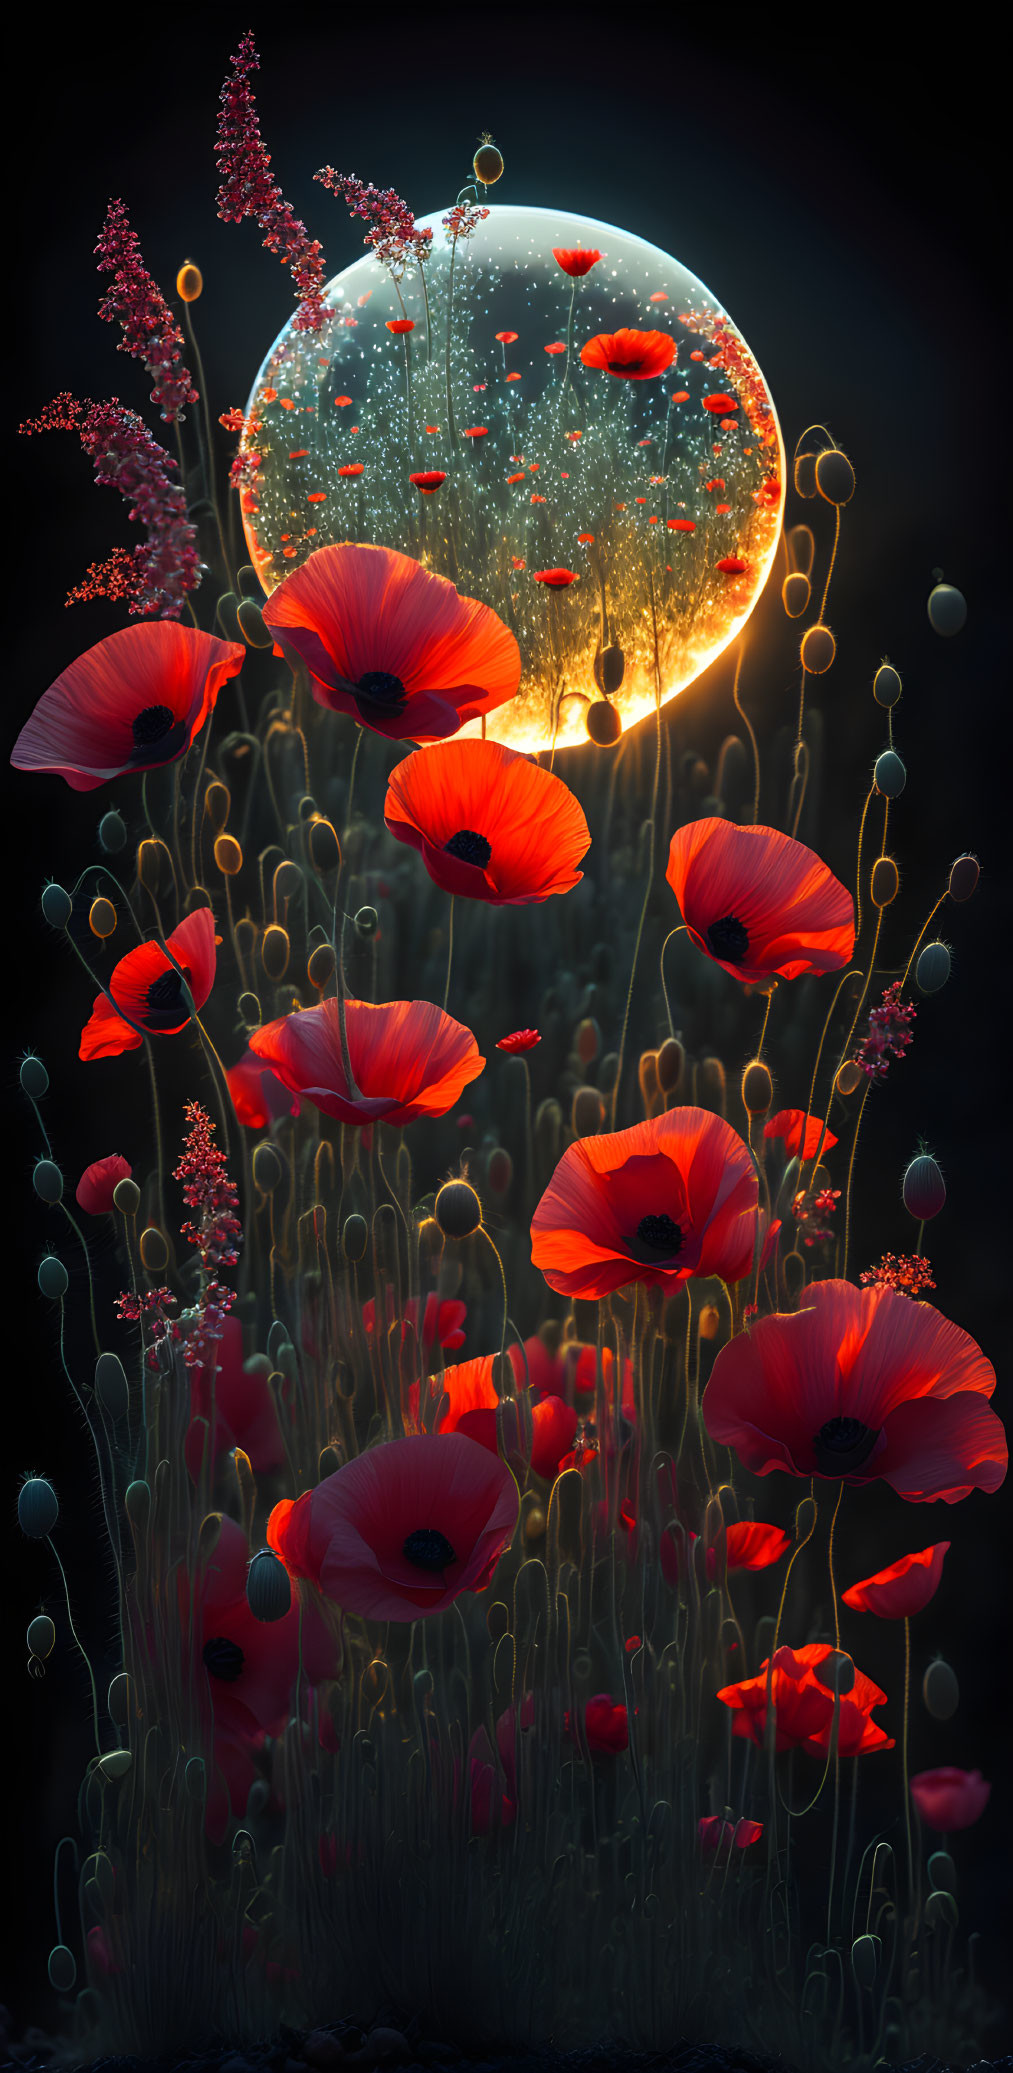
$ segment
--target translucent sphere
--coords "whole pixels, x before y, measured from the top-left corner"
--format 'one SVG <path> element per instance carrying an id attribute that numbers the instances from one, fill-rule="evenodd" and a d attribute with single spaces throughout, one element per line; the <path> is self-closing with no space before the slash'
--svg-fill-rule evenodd
<path id="1" fill-rule="evenodd" d="M 621 648 L 625 669 L 611 700 L 629 727 L 690 684 L 740 630 L 761 591 L 775 555 L 781 522 L 785 453 L 766 383 L 745 341 L 707 289 L 669 254 L 616 227 L 564 211 L 497 205 L 455 241 L 438 214 L 421 220 L 434 236 L 423 264 L 391 269 L 370 252 L 337 276 L 326 291 L 332 313 L 316 334 L 285 328 L 263 362 L 247 406 L 241 445 L 241 505 L 251 559 L 268 594 L 319 546 L 348 540 L 383 544 L 413 557 L 493 608 L 516 635 L 524 664 L 518 695 L 487 717 L 486 735 L 523 751 L 587 741 L 586 712 L 601 696 L 593 666 L 601 649 Z"/>

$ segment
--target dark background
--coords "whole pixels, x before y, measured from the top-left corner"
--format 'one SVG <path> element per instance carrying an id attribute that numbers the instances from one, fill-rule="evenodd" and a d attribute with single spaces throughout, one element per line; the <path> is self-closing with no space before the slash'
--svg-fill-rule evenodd
<path id="1" fill-rule="evenodd" d="M 115 351 L 119 332 L 93 315 L 101 288 L 92 253 L 110 196 L 123 197 L 149 269 L 168 292 L 184 256 L 201 264 L 206 290 L 195 312 L 214 412 L 244 402 L 260 359 L 293 308 L 289 279 L 252 224 L 221 225 L 214 211 L 217 95 L 244 26 L 253 26 L 263 65 L 255 81 L 262 131 L 285 195 L 324 245 L 328 278 L 361 254 L 358 230 L 310 177 L 324 161 L 397 189 L 420 216 L 453 200 L 486 127 L 505 153 L 504 200 L 564 205 L 630 228 L 675 253 L 731 310 L 771 385 L 789 452 L 809 421 L 824 420 L 857 469 L 828 611 L 839 657 L 815 691 L 828 726 L 828 798 L 850 832 L 883 734 L 870 679 L 887 652 L 906 682 L 894 729 L 910 775 L 890 827 L 904 882 L 895 915 L 910 941 L 959 851 L 979 854 L 983 881 L 972 903 L 941 916 L 954 976 L 921 1010 L 913 1049 L 876 1102 L 874 1143 L 859 1171 L 856 1215 L 869 1259 L 914 1243 L 897 1202 L 897 1177 L 923 1131 L 947 1173 L 948 1207 L 927 1236 L 940 1308 L 977 1339 L 1000 1371 L 996 1407 L 1009 1417 L 1009 1070 L 1005 1015 L 1009 965 L 1007 547 L 1003 260 L 994 57 L 955 20 L 937 42 L 840 15 L 834 36 L 752 10 L 688 14 L 632 5 L 603 14 L 583 10 L 205 7 L 198 16 L 89 13 L 54 36 L 27 20 L 7 40 L 9 115 L 30 117 L 8 175 L 5 260 L 12 295 L 3 411 L 8 491 L 6 733 L 9 746 L 40 693 L 81 650 L 125 621 L 122 609 L 100 603 L 63 610 L 65 592 L 116 542 L 138 537 L 114 493 L 93 488 L 89 464 L 71 434 L 18 441 L 15 426 L 66 387 L 80 397 L 118 395 L 164 437 L 142 369 Z M 8 769 L 3 755 L 5 1050 L 9 1135 L 5 1409 L 8 1822 L 24 1807 L 22 1861 L 8 1870 L 1 1995 L 21 2022 L 47 2020 L 53 1843 L 74 1827 L 74 1794 L 89 1748 L 87 1685 L 80 1659 L 61 1643 L 41 1684 L 26 1676 L 24 1626 L 57 1586 L 45 1549 L 21 1539 L 14 1514 L 19 1475 L 29 1467 L 51 1475 L 61 1494 L 60 1544 L 101 1691 L 112 1669 L 112 1611 L 88 1441 L 58 1370 L 52 1309 L 35 1292 L 37 1258 L 60 1224 L 31 1194 L 30 1171 L 41 1148 L 16 1080 L 22 1051 L 38 1048 L 52 1076 L 46 1119 L 71 1184 L 94 1151 L 95 1118 L 116 1139 L 112 1096 L 75 1057 L 86 1002 L 79 973 L 40 917 L 37 896 L 47 876 L 71 882 L 94 847 L 93 831 L 106 799 Z M 1010 1497 L 908 1512 L 885 1491 L 853 1510 L 842 1580 L 938 1537 L 954 1540 L 938 1598 L 914 1630 L 915 1677 L 937 1648 L 957 1667 L 963 1703 L 950 1724 L 933 1723 L 913 1701 L 911 1767 L 979 1766 L 994 1783 L 987 1819 L 957 1842 L 963 1927 L 983 1932 L 983 1972 L 999 1988 L 1011 1839 L 1008 1749 Z M 797 683 L 774 582 L 753 624 L 749 689 L 763 726 L 790 718 Z M 667 710 L 675 748 L 712 748 L 734 722 L 726 660 Z M 968 626 L 951 642 L 932 634 L 924 606 L 936 566 L 968 597 Z M 865 1621 L 859 1661 L 897 1696 L 899 1632 Z M 770 1517 L 788 1517 L 788 1499 L 772 1478 Z M 813 518 L 813 507 L 789 499 L 789 522 Z M 824 551 L 831 532 L 825 507 L 814 519 Z M 768 630 L 775 663 L 758 660 Z"/>

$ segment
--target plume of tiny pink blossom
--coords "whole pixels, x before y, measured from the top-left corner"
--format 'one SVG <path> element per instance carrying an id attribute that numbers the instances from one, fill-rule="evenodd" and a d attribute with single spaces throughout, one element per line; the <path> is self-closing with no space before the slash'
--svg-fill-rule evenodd
<path id="1" fill-rule="evenodd" d="M 106 219 L 95 249 L 101 272 L 113 273 L 113 283 L 99 303 L 99 316 L 106 321 L 118 321 L 124 334 L 117 349 L 142 362 L 155 383 L 149 399 L 159 407 L 163 420 L 172 424 L 183 420 L 186 406 L 200 400 L 181 355 L 185 340 L 156 282 L 144 267 L 139 240 L 130 224 L 123 201 L 109 202 Z"/>
<path id="2" fill-rule="evenodd" d="M 197 1214 L 181 1224 L 181 1235 L 200 1252 L 201 1289 L 184 1356 L 187 1366 L 200 1365 L 207 1359 L 213 1343 L 221 1337 L 225 1319 L 237 1296 L 219 1280 L 219 1268 L 235 1264 L 239 1257 L 238 1242 L 242 1237 L 242 1226 L 237 1215 L 238 1193 L 227 1173 L 225 1155 L 213 1139 L 214 1126 L 200 1103 L 186 1103 L 185 1112 L 189 1126 L 180 1163 L 173 1176 L 183 1182 L 184 1203 Z"/>
<path id="3" fill-rule="evenodd" d="M 926 1256 L 897 1256 L 889 1252 L 884 1254 L 875 1267 L 860 1272 L 860 1286 L 885 1286 L 911 1297 L 917 1297 L 924 1289 L 933 1289 L 937 1286 L 931 1276 L 931 1263 Z"/>
<path id="4" fill-rule="evenodd" d="M 379 260 L 400 275 L 409 264 L 422 265 L 430 251 L 433 233 L 431 228 L 418 229 L 412 211 L 393 189 L 381 190 L 350 175 L 340 175 L 329 165 L 315 172 L 314 179 L 330 191 L 344 198 L 351 215 L 361 217 L 369 226 L 363 242 L 371 247 Z"/>
<path id="5" fill-rule="evenodd" d="M 198 555 L 196 529 L 188 520 L 184 490 L 173 477 L 177 464 L 154 439 L 140 418 L 114 397 L 102 402 L 76 398 L 63 391 L 35 418 L 18 427 L 25 436 L 53 429 L 74 430 L 92 462 L 97 484 L 116 488 L 128 503 L 128 518 L 144 525 L 148 538 L 135 549 L 116 548 L 107 562 L 90 566 L 85 581 L 67 596 L 67 604 L 102 595 L 129 600 L 130 614 L 179 618 L 186 595 L 198 587 L 202 571 Z"/>
<path id="6" fill-rule="evenodd" d="M 175 1307 L 177 1299 L 169 1287 L 139 1292 L 121 1292 L 115 1300 L 119 1317 L 124 1321 L 147 1323 L 148 1343 L 145 1352 L 145 1365 L 152 1371 L 157 1371 L 161 1364 L 158 1347 L 161 1342 L 178 1343 L 185 1337 L 181 1320 L 172 1318 L 169 1313 Z"/>
<path id="7" fill-rule="evenodd" d="M 890 1057 L 901 1060 L 913 1039 L 912 1025 L 917 1013 L 915 1006 L 901 1000 L 902 981 L 896 980 L 886 989 L 879 1004 L 869 1012 L 867 1032 L 854 1055 L 854 1061 L 873 1082 L 881 1081 L 886 1078 Z"/>
<path id="8" fill-rule="evenodd" d="M 462 238 L 469 238 L 480 222 L 490 215 L 489 207 L 479 207 L 469 201 L 454 205 L 447 216 L 441 219 L 449 240 L 455 243 Z"/>
<path id="9" fill-rule="evenodd" d="M 316 332 L 330 311 L 324 299 L 324 264 L 320 241 L 310 239 L 304 223 L 295 216 L 270 171 L 271 159 L 263 143 L 250 76 L 260 65 L 251 31 L 246 32 L 230 61 L 234 71 L 221 90 L 215 154 L 219 171 L 218 213 L 220 220 L 237 222 L 252 216 L 266 234 L 262 243 L 287 263 L 300 300 L 292 325 L 299 332 Z"/>

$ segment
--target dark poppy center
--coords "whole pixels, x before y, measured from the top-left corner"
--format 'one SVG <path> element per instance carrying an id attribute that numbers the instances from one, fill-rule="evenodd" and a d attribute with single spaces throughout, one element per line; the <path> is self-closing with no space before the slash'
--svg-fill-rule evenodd
<path id="1" fill-rule="evenodd" d="M 135 747 L 146 747 L 154 745 L 162 741 L 174 725 L 175 717 L 171 709 L 163 704 L 156 704 L 143 708 L 132 721 L 132 731 Z"/>
<path id="2" fill-rule="evenodd" d="M 668 1257 L 676 1255 L 682 1247 L 684 1235 L 679 1226 L 666 1214 L 648 1214 L 641 1219 L 637 1227 L 636 1237 L 642 1245 Z"/>
<path id="3" fill-rule="evenodd" d="M 397 715 L 403 711 L 407 702 L 407 696 L 402 680 L 395 674 L 383 671 L 366 671 L 357 681 L 357 704 L 375 708 L 392 715 Z"/>
<path id="4" fill-rule="evenodd" d="M 826 1421 L 814 1438 L 813 1447 L 818 1470 L 827 1475 L 846 1475 L 861 1467 L 869 1457 L 879 1436 L 879 1430 L 870 1428 L 857 1419 L 839 1416 Z"/>
<path id="5" fill-rule="evenodd" d="M 210 1675 L 229 1683 L 237 1681 L 242 1672 L 244 1661 L 244 1652 L 238 1643 L 226 1636 L 215 1636 L 206 1641 L 202 1653 L 202 1660 Z"/>
<path id="6" fill-rule="evenodd" d="M 457 1559 L 452 1545 L 439 1529 L 420 1527 L 409 1533 L 404 1542 L 403 1551 L 404 1557 L 420 1568 L 431 1570 L 441 1569 Z"/>
<path id="7" fill-rule="evenodd" d="M 749 938 L 747 930 L 738 918 L 728 914 L 709 926 L 706 932 L 709 945 L 716 958 L 735 963 L 741 962 L 749 951 Z"/>
<path id="8" fill-rule="evenodd" d="M 170 967 L 149 985 L 144 1019 L 148 1027 L 154 1031 L 174 1029 L 187 1018 L 188 1009 L 183 996 L 181 978 L 185 978 L 189 985 L 191 975 L 189 967 L 183 966 L 181 973 Z"/>
<path id="9" fill-rule="evenodd" d="M 609 371 L 615 374 L 623 375 L 636 374 L 644 365 L 643 358 L 636 359 L 612 360 L 607 363 Z"/>
<path id="10" fill-rule="evenodd" d="M 491 845 L 483 835 L 471 829 L 461 829 L 451 836 L 443 846 L 445 852 L 460 860 L 483 869 L 488 865 L 491 855 Z"/>

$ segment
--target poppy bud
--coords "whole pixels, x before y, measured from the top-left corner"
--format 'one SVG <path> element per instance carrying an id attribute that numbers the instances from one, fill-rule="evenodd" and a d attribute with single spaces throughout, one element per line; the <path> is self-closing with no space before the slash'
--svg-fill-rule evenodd
<path id="1" fill-rule="evenodd" d="M 37 1280 L 40 1291 L 47 1299 L 55 1301 L 61 1300 L 66 1293 L 69 1286 L 69 1275 L 63 1262 L 55 1255 L 48 1255 L 39 1265 Z"/>
<path id="2" fill-rule="evenodd" d="M 902 693 L 902 684 L 900 676 L 894 666 L 884 663 L 878 670 L 874 679 L 873 690 L 874 697 L 881 706 L 889 708 L 896 704 Z"/>
<path id="3" fill-rule="evenodd" d="M 238 1010 L 249 1028 L 260 1026 L 263 1018 L 261 1004 L 258 996 L 250 991 L 245 991 L 239 996 L 237 1004 Z"/>
<path id="4" fill-rule="evenodd" d="M 203 287 L 203 279 L 200 270 L 193 262 L 186 261 L 179 272 L 176 281 L 176 291 L 181 300 L 190 304 L 200 298 Z"/>
<path id="5" fill-rule="evenodd" d="M 673 1037 L 666 1040 L 657 1052 L 656 1061 L 656 1072 L 659 1089 L 666 1094 L 673 1092 L 680 1082 L 685 1062 L 685 1053 L 680 1041 Z"/>
<path id="6" fill-rule="evenodd" d="M 641 1094 L 645 1109 L 648 1115 L 652 1114 L 654 1104 L 659 1098 L 660 1093 L 657 1074 L 657 1054 L 652 1051 L 646 1051 L 639 1057 L 638 1076 Z"/>
<path id="7" fill-rule="evenodd" d="M 525 1538 L 531 1541 L 539 1540 L 544 1534 L 546 1527 L 546 1514 L 540 1506 L 534 1505 L 525 1514 L 524 1527 Z"/>
<path id="8" fill-rule="evenodd" d="M 22 1485 L 18 1494 L 17 1507 L 19 1525 L 27 1537 L 43 1538 L 51 1534 L 56 1524 L 59 1513 L 59 1505 L 56 1493 L 51 1483 L 43 1477 L 30 1477 Z"/>
<path id="9" fill-rule="evenodd" d="M 883 796 L 891 800 L 897 798 L 903 791 L 906 784 L 906 769 L 897 752 L 889 748 L 877 758 L 874 768 L 874 782 L 876 790 Z"/>
<path id="10" fill-rule="evenodd" d="M 563 1117 L 561 1107 L 557 1101 L 550 1097 L 540 1104 L 536 1112 L 534 1124 L 534 1134 L 540 1155 L 553 1165 L 558 1161 Z"/>
<path id="11" fill-rule="evenodd" d="M 93 934 L 102 941 L 108 938 L 115 932 L 118 918 L 114 905 L 104 896 L 99 896 L 93 901 L 89 911 L 89 926 Z"/>
<path id="12" fill-rule="evenodd" d="M 216 780 L 208 784 L 205 795 L 205 812 L 216 832 L 220 832 L 227 822 L 231 803 L 231 795 L 227 785 Z"/>
<path id="13" fill-rule="evenodd" d="M 253 1153 L 252 1166 L 253 1178 L 258 1189 L 265 1195 L 273 1194 L 281 1182 L 283 1170 L 280 1159 L 273 1145 L 266 1141 L 257 1145 Z"/>
<path id="14" fill-rule="evenodd" d="M 341 859 L 340 847 L 334 827 L 329 820 L 320 817 L 310 823 L 307 841 L 309 856 L 312 867 L 319 875 L 326 875 L 340 867 Z"/>
<path id="15" fill-rule="evenodd" d="M 971 855 L 963 855 L 957 859 L 951 867 L 948 884 L 949 898 L 958 903 L 962 903 L 969 899 L 975 891 L 980 873 L 978 860 Z"/>
<path id="16" fill-rule="evenodd" d="M 239 874 L 243 864 L 243 853 L 239 842 L 234 836 L 223 833 L 217 836 L 214 845 L 214 860 L 219 871 L 226 876 L 233 876 Z"/>
<path id="17" fill-rule="evenodd" d="M 117 1183 L 113 1193 L 113 1201 L 116 1208 L 125 1216 L 135 1216 L 140 1203 L 140 1189 L 132 1178 L 125 1177 Z"/>
<path id="18" fill-rule="evenodd" d="M 354 1262 L 360 1261 L 364 1257 L 368 1241 L 368 1228 L 365 1218 L 361 1215 L 356 1213 L 349 1216 L 345 1221 L 342 1233 L 342 1249 L 347 1260 Z"/>
<path id="19" fill-rule="evenodd" d="M 934 1889 L 941 1888 L 951 1893 L 956 1892 L 956 1867 L 952 1858 L 946 1851 L 938 1851 L 929 1856 L 927 1867 L 928 1874 Z"/>
<path id="20" fill-rule="evenodd" d="M 950 1892 L 944 1889 L 937 1889 L 930 1892 L 925 1901 L 924 1918 L 927 1925 L 933 1929 L 944 1925 L 950 1928 L 956 1927 L 959 1916 L 956 1900 Z"/>
<path id="21" fill-rule="evenodd" d="M 44 889 L 41 901 L 43 915 L 49 925 L 56 929 L 64 929 L 68 926 L 73 910 L 71 898 L 64 888 L 55 882 L 50 882 Z"/>
<path id="22" fill-rule="evenodd" d="M 165 844 L 157 838 L 146 838 L 139 846 L 137 856 L 137 872 L 140 883 L 150 893 L 157 895 L 163 882 L 171 883 L 172 876 L 171 861 Z"/>
<path id="23" fill-rule="evenodd" d="M 698 1334 L 701 1339 L 707 1342 L 713 1341 L 717 1335 L 720 1328 L 720 1312 L 715 1304 L 706 1304 L 700 1312 L 698 1322 Z"/>
<path id="24" fill-rule="evenodd" d="M 622 685 L 625 671 L 625 656 L 623 650 L 617 645 L 613 644 L 597 651 L 592 666 L 595 683 L 606 699 L 614 695 Z"/>
<path id="25" fill-rule="evenodd" d="M 63 1177 L 56 1163 L 48 1159 L 42 1159 L 36 1165 L 33 1172 L 33 1185 L 36 1193 L 42 1201 L 50 1205 L 55 1205 L 61 1201 L 63 1193 Z"/>
<path id="26" fill-rule="evenodd" d="M 847 1060 L 840 1068 L 835 1080 L 836 1091 L 845 1098 L 855 1092 L 863 1077 L 861 1067 L 852 1060 Z"/>
<path id="27" fill-rule="evenodd" d="M 69 1993 L 74 1986 L 77 1976 L 77 1966 L 73 1953 L 66 1945 L 56 1944 L 49 1954 L 47 1969 L 51 1985 L 57 1993 Z"/>
<path id="28" fill-rule="evenodd" d="M 855 1666 L 853 1660 L 846 1652 L 834 1650 L 823 1662 L 815 1673 L 818 1681 L 832 1691 L 842 1696 L 853 1690 L 855 1681 Z"/>
<path id="29" fill-rule="evenodd" d="M 930 994 L 940 989 L 950 976 L 951 958 L 948 946 L 937 940 L 924 946 L 918 957 L 915 968 L 916 983 L 923 994 Z"/>
<path id="30" fill-rule="evenodd" d="M 796 492 L 800 497 L 808 499 L 816 495 L 816 455 L 810 451 L 796 456 L 794 464 L 794 485 Z"/>
<path id="31" fill-rule="evenodd" d="M 361 940 L 368 941 L 374 936 L 378 927 L 379 918 L 376 909 L 371 906 L 363 906 L 356 913 L 354 917 L 354 926 Z"/>
<path id="32" fill-rule="evenodd" d="M 265 1624 L 272 1623 L 284 1617 L 290 1609 L 292 1596 L 289 1576 L 283 1564 L 271 1550 L 263 1549 L 254 1556 L 248 1570 L 246 1588 L 247 1601 L 254 1618 Z"/>
<path id="33" fill-rule="evenodd" d="M 491 1152 L 487 1165 L 487 1177 L 489 1186 L 493 1193 L 502 1196 L 506 1194 L 511 1184 L 513 1173 L 513 1162 L 510 1154 L 505 1148 L 497 1147 Z"/>
<path id="34" fill-rule="evenodd" d="M 29 1649 L 38 1659 L 44 1659 L 49 1656 L 55 1644 L 56 1630 L 52 1619 L 45 1615 L 38 1615 L 28 1626 L 26 1638 Z"/>
<path id="35" fill-rule="evenodd" d="M 307 966 L 307 976 L 311 985 L 321 993 L 330 981 L 335 971 L 335 955 L 331 943 L 318 943 L 311 953 Z"/>
<path id="36" fill-rule="evenodd" d="M 102 816 L 98 828 L 98 838 L 100 846 L 106 854 L 116 854 L 124 848 L 127 838 L 126 826 L 120 814 L 115 810 L 110 810 Z"/>
<path id="37" fill-rule="evenodd" d="M 302 872 L 297 864 L 290 859 L 286 859 L 275 868 L 272 885 L 272 895 L 274 911 L 276 918 L 282 904 L 290 901 L 298 895 L 302 888 L 303 882 Z"/>
<path id="38" fill-rule="evenodd" d="M 935 632 L 944 637 L 952 637 L 961 631 L 967 620 L 967 604 L 962 594 L 954 586 L 940 582 L 935 585 L 928 598 L 927 608 L 930 624 Z"/>
<path id="39" fill-rule="evenodd" d="M 463 1239 L 478 1229 L 482 1221 L 481 1202 L 476 1192 L 467 1181 L 458 1179 L 444 1183 L 437 1193 L 434 1208 L 434 1217 L 440 1229 L 446 1236 Z"/>
<path id="40" fill-rule="evenodd" d="M 276 924 L 271 924 L 265 931 L 261 945 L 261 959 L 265 973 L 271 981 L 277 983 L 283 978 L 288 965 L 290 953 L 290 940 L 286 929 Z"/>
<path id="41" fill-rule="evenodd" d="M 147 1274 L 160 1274 L 168 1264 L 169 1254 L 168 1242 L 165 1233 L 153 1225 L 142 1230 L 139 1241 L 139 1253 L 142 1266 Z"/>
<path id="42" fill-rule="evenodd" d="M 95 1370 L 95 1391 L 103 1408 L 114 1420 L 124 1417 L 128 1409 L 129 1395 L 126 1375 L 121 1361 L 115 1353 L 103 1352 L 98 1357 Z"/>
<path id="43" fill-rule="evenodd" d="M 107 1695 L 107 1709 L 111 1718 L 116 1725 L 123 1726 L 129 1721 L 132 1704 L 132 1695 L 131 1680 L 127 1672 L 119 1672 L 114 1676 L 109 1685 Z"/>
<path id="44" fill-rule="evenodd" d="M 22 1061 L 19 1076 L 21 1087 L 29 1098 L 39 1101 L 45 1094 L 50 1086 L 48 1073 L 40 1058 L 29 1056 Z"/>
<path id="45" fill-rule="evenodd" d="M 917 1221 L 927 1221 L 941 1212 L 946 1200 L 946 1189 L 941 1171 L 935 1159 L 930 1154 L 921 1154 L 911 1161 L 904 1174 L 902 1192 L 904 1206 Z"/>
<path id="46" fill-rule="evenodd" d="M 959 1685 L 954 1671 L 942 1658 L 936 1658 L 925 1670 L 922 1686 L 922 1698 L 926 1709 L 934 1719 L 944 1721 L 950 1719 L 956 1711 L 959 1704 Z"/>
<path id="47" fill-rule="evenodd" d="M 766 1114 L 771 1107 L 773 1096 L 772 1078 L 767 1067 L 761 1060 L 753 1060 L 744 1070 L 741 1086 L 741 1095 L 744 1107 L 749 1116 Z"/>
<path id="48" fill-rule="evenodd" d="M 242 637 L 238 617 L 239 597 L 232 591 L 227 591 L 216 602 L 216 620 L 225 638 L 238 643 Z"/>
<path id="49" fill-rule="evenodd" d="M 800 656 L 803 668 L 811 674 L 824 674 L 833 663 L 836 651 L 835 639 L 830 629 L 821 623 L 817 623 L 808 629 L 802 638 Z"/>
<path id="50" fill-rule="evenodd" d="M 785 577 L 782 586 L 782 601 L 787 615 L 793 619 L 802 615 L 808 607 L 811 594 L 811 586 L 808 576 L 800 571 L 790 573 Z"/>
<path id="51" fill-rule="evenodd" d="M 124 1495 L 124 1507 L 128 1520 L 136 1536 L 145 1533 L 149 1517 L 151 1504 L 151 1493 L 149 1483 L 144 1479 L 136 1479 L 128 1485 Z"/>
<path id="52" fill-rule="evenodd" d="M 583 1085 L 575 1092 L 571 1112 L 571 1126 L 577 1137 L 586 1137 L 600 1132 L 604 1119 L 604 1106 L 601 1095 L 597 1088 Z"/>
<path id="53" fill-rule="evenodd" d="M 884 855 L 878 858 L 873 867 L 870 884 L 871 898 L 874 905 L 881 910 L 888 906 L 896 898 L 899 888 L 899 874 L 895 860 Z"/>
<path id="54" fill-rule="evenodd" d="M 480 145 L 473 158 L 473 169 L 477 180 L 485 186 L 491 185 L 501 177 L 504 169 L 503 156 L 491 139 L 486 139 Z"/>
<path id="55" fill-rule="evenodd" d="M 256 569 L 252 565 L 246 564 L 239 567 L 237 571 L 237 580 L 240 592 L 245 596 L 256 597 L 262 593 L 262 587 Z"/>
<path id="56" fill-rule="evenodd" d="M 856 481 L 854 470 L 846 455 L 838 449 L 830 448 L 820 454 L 815 461 L 815 482 L 818 492 L 830 503 L 837 506 L 847 503 L 854 493 Z"/>
<path id="57" fill-rule="evenodd" d="M 598 747 L 613 746 L 622 734 L 622 720 L 617 708 L 604 699 L 588 705 L 585 715 L 585 725 L 588 736 Z"/>
<path id="58" fill-rule="evenodd" d="M 237 617 L 242 636 L 249 646 L 260 649 L 273 647 L 274 643 L 273 633 L 265 624 L 260 606 L 253 598 L 245 598 L 239 603 Z"/>
<path id="59" fill-rule="evenodd" d="M 880 1939 L 868 1933 L 859 1937 L 853 1942 L 851 1950 L 851 1962 L 853 1975 L 858 1986 L 868 1992 L 874 1986 L 878 1968 Z"/>
<path id="60" fill-rule="evenodd" d="M 710 773 L 708 764 L 700 757 L 695 757 L 689 771 L 689 781 L 691 790 L 699 797 L 706 793 L 710 780 Z"/>
<path id="61" fill-rule="evenodd" d="M 114 1782 L 123 1778 L 131 1768 L 133 1760 L 130 1750 L 116 1750 L 107 1753 L 98 1762 L 97 1769 L 105 1779 Z"/>
<path id="62" fill-rule="evenodd" d="M 578 1023 L 574 1038 L 574 1048 L 581 1065 L 585 1068 L 597 1056 L 601 1046 L 601 1030 L 592 1016 L 586 1016 Z M 597 994 L 598 989 L 589 989 L 589 993 Z"/>
<path id="63" fill-rule="evenodd" d="M 720 1058 L 712 1055 L 702 1059 L 699 1069 L 698 1080 L 700 1104 L 724 1115 L 726 1092 L 725 1070 Z"/>

